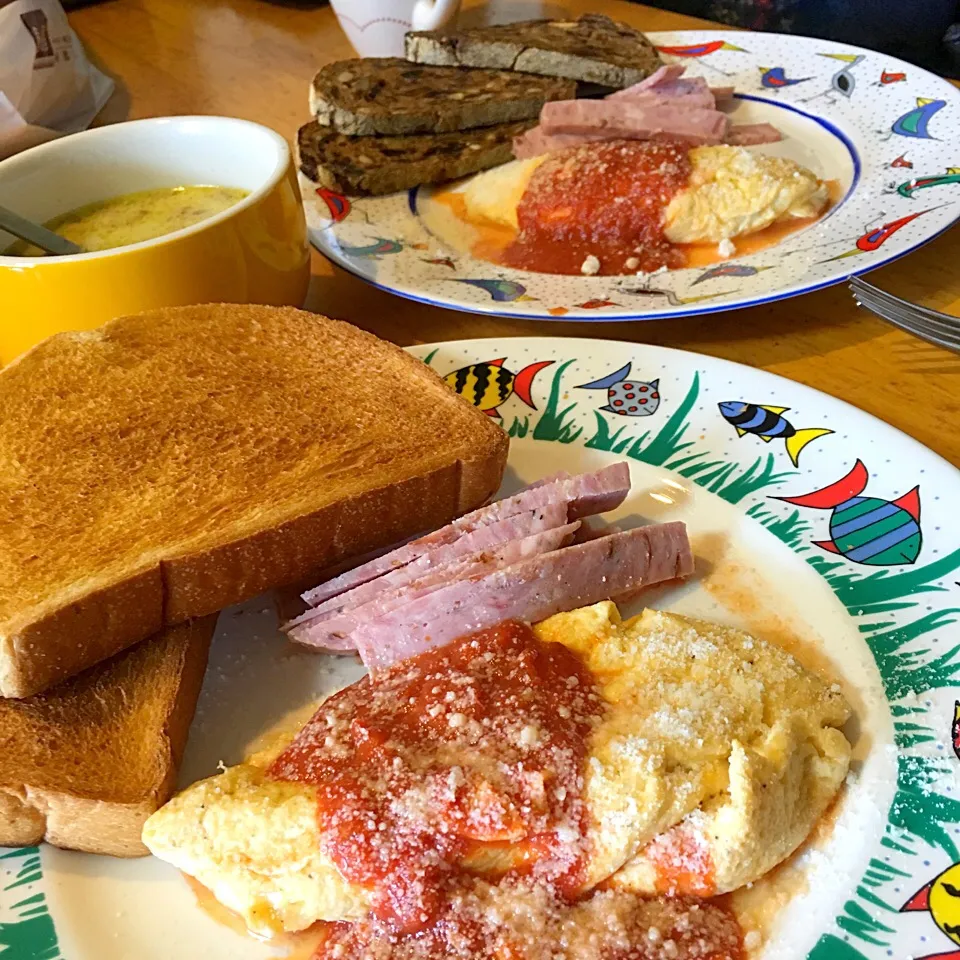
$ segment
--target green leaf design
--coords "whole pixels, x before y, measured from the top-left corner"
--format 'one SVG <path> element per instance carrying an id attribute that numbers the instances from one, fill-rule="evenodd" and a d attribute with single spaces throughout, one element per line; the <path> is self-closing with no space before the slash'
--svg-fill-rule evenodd
<path id="1" fill-rule="evenodd" d="M 568 360 L 559 366 L 554 374 L 547 404 L 533 431 L 533 439 L 566 443 L 570 443 L 577 439 L 583 431 L 582 427 L 574 428 L 574 421 L 570 414 L 578 404 L 572 403 L 559 410 L 560 384 L 564 372 L 575 360 Z"/>
<path id="2" fill-rule="evenodd" d="M 507 432 L 511 438 L 516 437 L 522 438 L 527 435 L 529 428 L 529 416 L 524 416 L 522 422 L 518 417 L 514 416 L 513 420 Z"/>
<path id="3" fill-rule="evenodd" d="M 831 934 L 827 934 L 820 939 L 814 948 L 808 955 L 808 960 L 868 960 L 863 954 L 849 943 L 842 940 Z"/>
<path id="4" fill-rule="evenodd" d="M 42 868 L 38 847 L 28 847 L 8 851 L 0 855 L 0 861 L 22 860 L 12 882 L 4 886 L 4 893 L 21 888 L 26 895 L 7 905 L 6 898 L 0 911 L 0 959 L 5 960 L 59 960 L 60 954 L 54 925 L 47 906 L 43 892 L 29 893 L 29 887 L 42 880 Z"/>

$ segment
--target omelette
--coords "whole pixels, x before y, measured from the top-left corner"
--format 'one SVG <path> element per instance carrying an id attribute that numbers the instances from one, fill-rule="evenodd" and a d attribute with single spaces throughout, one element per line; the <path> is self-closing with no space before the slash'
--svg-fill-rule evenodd
<path id="1" fill-rule="evenodd" d="M 516 238 L 501 257 L 505 264 L 545 272 L 619 273 L 685 266 L 685 257 L 676 245 L 719 244 L 722 255 L 732 255 L 733 241 L 777 224 L 803 221 L 819 216 L 828 205 L 828 185 L 811 171 L 792 160 L 727 145 L 688 147 L 671 143 L 611 141 L 515 161 L 471 177 L 460 189 L 464 219 L 473 224 L 507 231 Z M 561 259 L 551 249 L 555 244 L 571 250 L 571 258 Z"/>
<path id="2" fill-rule="evenodd" d="M 533 831 L 528 806 L 563 812 L 566 819 L 554 828 L 554 846 L 577 859 L 578 868 L 565 875 L 568 894 L 580 896 L 597 887 L 639 894 L 714 896 L 757 880 L 798 848 L 833 800 L 847 773 L 851 747 L 841 729 L 851 712 L 843 696 L 774 644 L 725 627 L 652 610 L 623 622 L 614 603 L 604 602 L 545 620 L 533 627 L 533 648 L 509 659 L 567 664 L 540 696 L 531 683 L 520 683 L 505 700 L 486 687 L 471 702 L 501 703 L 511 725 L 501 753 L 487 749 L 489 727 L 498 725 L 498 707 L 482 717 L 458 706 L 462 690 L 472 693 L 473 674 L 456 673 L 445 687 L 441 671 L 425 673 L 399 697 L 388 690 L 391 724 L 384 748 L 398 750 L 391 764 L 401 767 L 405 705 L 433 692 L 439 695 L 409 729 L 437 723 L 424 741 L 415 772 L 365 826 L 389 838 L 420 816 L 416 829 L 473 875 L 495 879 L 516 870 L 538 872 L 544 821 Z M 340 806 L 387 783 L 382 776 L 354 792 L 336 793 L 337 783 L 366 762 L 357 748 L 372 728 L 357 711 L 376 696 L 376 683 L 362 681 L 327 700 L 294 740 L 292 733 L 241 764 L 183 790 L 147 821 L 142 838 L 153 853 L 203 884 L 259 936 L 304 929 L 317 921 L 355 921 L 366 917 L 385 894 L 372 871 L 359 883 L 354 865 L 357 821 L 339 820 Z M 459 798 L 457 830 L 470 841 L 452 844 L 427 811 L 438 790 Z M 575 766 L 572 778 L 510 765 L 551 743 L 564 749 L 544 755 Z M 509 767 L 511 786 L 523 779 L 523 806 L 497 791 L 498 776 Z M 493 645 L 475 659 L 491 661 L 494 679 L 504 672 Z M 456 653 L 465 671 L 472 647 L 468 637 Z M 341 830 L 339 848 L 329 842 L 331 823 Z M 541 712 L 523 713 L 528 701 Z M 429 785 L 417 790 L 418 775 Z"/>

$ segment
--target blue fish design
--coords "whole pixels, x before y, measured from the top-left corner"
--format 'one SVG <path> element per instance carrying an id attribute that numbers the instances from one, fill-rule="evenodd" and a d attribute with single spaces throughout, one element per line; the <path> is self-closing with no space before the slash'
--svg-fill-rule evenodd
<path id="1" fill-rule="evenodd" d="M 760 67 L 761 73 L 761 84 L 764 88 L 771 89 L 779 89 L 809 81 L 811 77 L 803 78 L 788 78 L 783 67 L 777 67 L 770 68 Z"/>
<path id="2" fill-rule="evenodd" d="M 457 279 L 452 281 L 475 286 L 488 292 L 494 301 L 501 302 L 512 302 L 538 299 L 526 295 L 526 287 L 517 282 L 503 279 Z"/>
<path id="3" fill-rule="evenodd" d="M 813 428 L 797 429 L 781 415 L 790 408 L 767 405 L 760 405 L 739 401 L 731 401 L 718 403 L 719 411 L 726 421 L 735 427 L 739 438 L 749 433 L 758 436 L 767 443 L 778 437 L 784 439 L 787 452 L 794 466 L 798 466 L 799 455 L 808 444 L 819 437 L 834 433 L 827 428 Z"/>
<path id="4" fill-rule="evenodd" d="M 398 241 L 380 237 L 370 244 L 359 246 L 340 245 L 340 250 L 344 255 L 362 258 L 375 258 L 383 255 L 399 253 L 403 248 L 403 244 Z"/>
<path id="5" fill-rule="evenodd" d="M 937 99 L 917 98 L 917 106 L 899 117 L 890 128 L 893 134 L 911 138 L 924 139 L 934 139 L 929 130 L 929 124 L 934 115 L 946 106 L 946 101 Z"/>
<path id="6" fill-rule="evenodd" d="M 659 379 L 647 382 L 626 379 L 630 376 L 632 364 L 628 364 L 607 376 L 583 385 L 579 385 L 576 389 L 602 389 L 607 391 L 608 403 L 598 409 L 622 416 L 641 417 L 653 415 L 660 405 Z"/>
<path id="7" fill-rule="evenodd" d="M 918 558 L 922 544 L 922 532 L 920 526 L 920 498 L 918 485 L 894 501 L 862 496 L 870 476 L 859 458 L 847 475 L 829 486 L 802 496 L 774 498 L 797 506 L 832 510 L 829 526 L 830 540 L 812 542 L 825 551 L 840 555 L 851 561 L 867 565 L 882 566 L 913 564 Z"/>

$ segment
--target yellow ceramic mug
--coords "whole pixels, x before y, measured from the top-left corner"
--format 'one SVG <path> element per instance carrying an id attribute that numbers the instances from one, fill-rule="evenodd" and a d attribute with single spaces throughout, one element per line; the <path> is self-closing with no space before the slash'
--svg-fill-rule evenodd
<path id="1" fill-rule="evenodd" d="M 245 189 L 249 195 L 222 213 L 189 227 L 156 239 L 106 251 L 62 257 L 0 257 L 0 366 L 55 332 L 93 328 L 114 317 L 157 307 L 221 301 L 301 306 L 309 280 L 309 250 L 296 173 L 286 141 L 268 128 L 241 119 L 202 116 L 147 119 L 97 128 L 38 146 L 0 163 L 0 204 L 40 223 L 92 202 L 148 189 L 186 185 L 213 185 Z M 0 251 L 15 240 L 0 230 Z"/>

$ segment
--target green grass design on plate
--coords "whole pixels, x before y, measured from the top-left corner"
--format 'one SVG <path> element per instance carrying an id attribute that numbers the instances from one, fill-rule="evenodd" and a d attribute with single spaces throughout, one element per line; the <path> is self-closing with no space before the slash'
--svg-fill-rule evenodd
<path id="1" fill-rule="evenodd" d="M 587 447 L 620 454 L 645 463 L 666 467 L 731 503 L 737 503 L 756 491 L 783 483 L 787 478 L 795 475 L 795 471 L 775 471 L 775 459 L 772 453 L 759 457 L 746 467 L 735 461 L 712 458 L 709 452 L 695 449 L 695 441 L 683 439 L 689 427 L 688 418 L 699 396 L 700 380 L 697 372 L 683 400 L 652 437 L 649 430 L 638 436 L 627 433 L 628 424 L 622 424 L 612 433 L 606 417 L 595 409 L 596 431 L 585 443 Z"/>
<path id="2" fill-rule="evenodd" d="M 526 436 L 529 430 L 529 416 L 524 416 L 522 420 L 515 415 L 510 426 L 507 430 L 508 436 L 522 438 Z"/>
<path id="3" fill-rule="evenodd" d="M 57 960 L 60 956 L 54 924 L 46 904 L 43 892 L 31 893 L 26 889 L 21 890 L 23 897 L 10 892 L 41 881 L 42 871 L 40 854 L 37 846 L 11 850 L 0 854 L 0 861 L 23 860 L 16 868 L 16 873 L 12 881 L 3 887 L 4 897 L 0 911 L 0 959 L 5 960 Z M 9 862 L 4 867 L 13 866 Z"/>
<path id="4" fill-rule="evenodd" d="M 557 367 L 552 380 L 548 401 L 533 431 L 533 439 L 557 442 L 567 444 L 573 442 L 581 435 L 583 427 L 575 427 L 575 421 L 571 415 L 577 406 L 575 402 L 567 405 L 563 409 L 559 409 L 560 395 L 560 382 L 565 371 L 575 360 L 568 360 Z"/>

